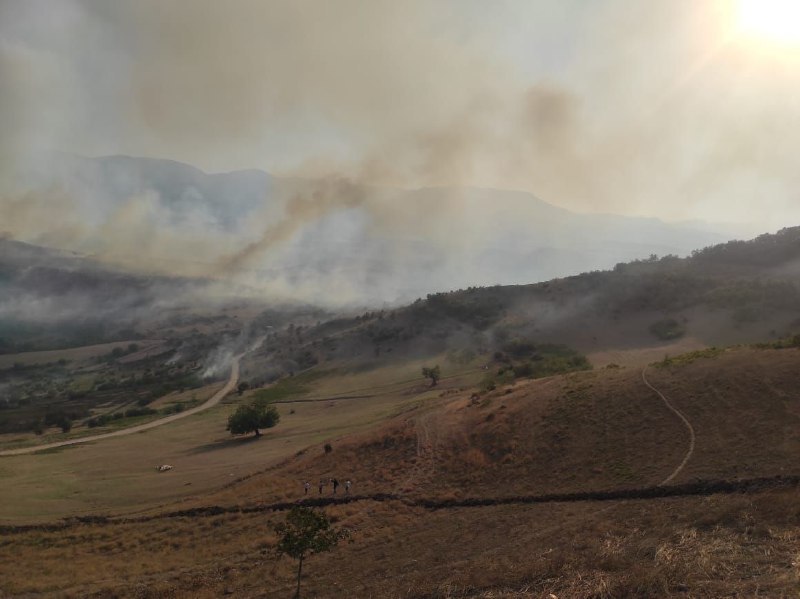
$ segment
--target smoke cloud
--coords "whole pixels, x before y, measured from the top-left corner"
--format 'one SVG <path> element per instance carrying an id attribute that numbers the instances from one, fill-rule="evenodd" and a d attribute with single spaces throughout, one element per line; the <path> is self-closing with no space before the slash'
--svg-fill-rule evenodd
<path id="1" fill-rule="evenodd" d="M 223 258 L 221 262 L 221 272 L 240 270 L 260 258 L 274 246 L 289 240 L 302 227 L 308 223 L 319 219 L 336 210 L 350 208 L 362 205 L 365 197 L 365 189 L 345 180 L 319 181 L 309 195 L 296 195 L 290 199 L 286 206 L 284 217 L 277 222 L 270 225 L 260 237 L 232 255 Z"/>
<path id="2" fill-rule="evenodd" d="M 461 250 L 468 244 L 491 247 L 495 240 L 480 239 L 481 225 L 465 223 L 490 219 L 499 206 L 474 202 L 469 193 L 447 193 L 421 209 L 396 190 L 451 185 L 525 190 L 553 204 L 579 212 L 612 212 L 676 219 L 705 219 L 746 223 L 752 233 L 800 221 L 800 175 L 793 159 L 800 149 L 800 55 L 736 36 L 730 1 L 662 0 L 644 3 L 633 0 L 538 2 L 505 0 L 490 7 L 480 2 L 255 0 L 216 1 L 140 0 L 109 3 L 98 0 L 3 0 L 0 9 L 0 230 L 19 238 L 193 275 L 279 267 L 281 257 L 302 258 L 301 241 L 319 253 L 332 228 L 383 241 L 386 251 L 401 251 L 398 238 L 420 238 L 429 246 Z M 128 195 L 110 202 L 91 178 L 69 183 L 53 176 L 52 150 L 88 155 L 122 154 L 170 157 L 213 172 L 256 167 L 284 177 L 232 227 L 221 226 L 218 215 L 202 210 L 178 212 L 156 189 L 130 189 Z M 288 289 L 306 282 L 276 277 L 274 287 Z M 367 257 L 352 257 L 351 268 L 371 268 Z M 181 205 L 200 205 L 200 196 L 179 198 Z M 524 221 L 525 207 L 517 207 L 514 216 Z M 368 273 L 359 284 L 373 284 Z"/>

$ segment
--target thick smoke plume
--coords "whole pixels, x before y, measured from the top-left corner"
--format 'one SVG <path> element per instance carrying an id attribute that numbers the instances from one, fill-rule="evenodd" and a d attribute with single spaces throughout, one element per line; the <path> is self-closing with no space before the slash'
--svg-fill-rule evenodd
<path id="1" fill-rule="evenodd" d="M 248 266 L 273 247 L 292 238 L 297 231 L 310 222 L 318 220 L 336 210 L 356 207 L 363 204 L 365 197 L 365 190 L 345 180 L 320 181 L 316 187 L 306 195 L 301 194 L 293 196 L 288 202 L 285 209 L 285 216 L 276 223 L 270 224 L 260 237 L 232 255 L 222 258 L 220 266 L 220 272 L 237 271 Z"/>
<path id="2" fill-rule="evenodd" d="M 489 252 L 508 235 L 480 237 L 503 205 L 470 201 L 470 193 L 451 193 L 421 209 L 394 190 L 449 185 L 525 190 L 553 204 L 580 212 L 616 212 L 676 219 L 732 220 L 747 224 L 750 233 L 784 226 L 800 219 L 800 175 L 793 158 L 800 150 L 800 58 L 797 53 L 772 51 L 736 35 L 728 0 L 584 1 L 504 1 L 497 5 L 425 0 L 363 2 L 166 0 L 3 0 L 0 11 L 0 230 L 20 239 L 79 250 L 132 265 L 196 275 L 283 266 L 275 261 L 301 242 L 324 252 L 331 244 L 314 246 L 334 226 L 368 237 L 386 238 L 384 251 L 399 251 L 395 239 L 422 239 L 416 247 L 447 249 L 473 265 L 481 257 L 457 252 L 479 246 Z M 171 157 L 212 172 L 255 167 L 284 177 L 253 208 L 236 207 L 232 225 L 210 211 L 180 212 L 154 189 L 136 189 L 112 202 L 101 192 L 109 177 L 54 177 L 53 150 L 92 156 L 121 154 Z M 541 218 L 531 197 L 529 210 L 513 208 L 514 224 Z M 200 204 L 189 183 L 180 206 Z M 299 281 L 278 279 L 288 294 Z M 353 268 L 370 266 L 359 257 L 349 260 Z M 440 261 L 449 273 L 460 267 Z"/>

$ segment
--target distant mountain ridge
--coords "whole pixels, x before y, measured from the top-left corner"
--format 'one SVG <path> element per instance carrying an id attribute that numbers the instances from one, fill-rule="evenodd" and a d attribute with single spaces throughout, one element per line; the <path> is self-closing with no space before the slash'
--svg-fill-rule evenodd
<path id="1" fill-rule="evenodd" d="M 118 156 L 93 158 L 62 156 L 34 177 L 32 185 L 57 187 L 80 199 L 90 231 L 79 247 L 114 254 L 116 239 L 106 231 L 106 222 L 135 214 L 144 239 L 191 240 L 183 244 L 174 241 L 167 250 L 140 242 L 143 269 L 162 263 L 214 263 L 250 244 L 262 242 L 266 248 L 245 263 L 247 282 L 277 286 L 287 295 L 296 294 L 304 300 L 334 303 L 360 303 L 408 300 L 430 292 L 477 285 L 530 283 L 602 268 L 655 254 L 687 255 L 690 251 L 729 240 L 727 233 L 652 219 L 600 214 L 575 214 L 523 192 L 473 188 L 385 189 L 350 183 L 337 193 L 357 195 L 358 202 L 342 197 L 317 198 L 327 181 L 281 178 L 256 169 L 209 175 L 189 165 L 167 160 Z M 277 243 L 263 242 L 296 215 L 298 204 L 312 212 L 303 223 L 291 222 L 292 231 Z M 178 270 L 181 274 L 218 276 L 199 268 Z M 138 254 L 140 246 L 127 245 L 116 253 Z M 198 243 L 197 236 L 208 236 L 208 244 Z"/>

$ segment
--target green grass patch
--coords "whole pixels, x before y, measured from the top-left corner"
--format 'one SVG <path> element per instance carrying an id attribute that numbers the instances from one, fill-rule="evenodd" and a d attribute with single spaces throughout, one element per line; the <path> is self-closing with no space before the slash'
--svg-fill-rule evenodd
<path id="1" fill-rule="evenodd" d="M 800 348 L 800 334 L 780 339 L 772 342 L 758 343 L 752 345 L 753 348 L 758 349 L 781 349 Z"/>
<path id="2" fill-rule="evenodd" d="M 301 395 L 305 394 L 311 391 L 311 383 L 327 375 L 332 371 L 324 370 L 314 370 L 305 372 L 297 375 L 283 378 L 265 389 L 260 389 L 255 392 L 253 396 L 255 400 L 268 403 L 284 400 Z"/>
<path id="3" fill-rule="evenodd" d="M 712 347 L 704 349 L 690 352 L 673 357 L 665 355 L 664 359 L 654 364 L 655 367 L 659 368 L 688 365 L 700 359 L 710 359 L 715 358 L 725 352 L 725 348 Z"/>

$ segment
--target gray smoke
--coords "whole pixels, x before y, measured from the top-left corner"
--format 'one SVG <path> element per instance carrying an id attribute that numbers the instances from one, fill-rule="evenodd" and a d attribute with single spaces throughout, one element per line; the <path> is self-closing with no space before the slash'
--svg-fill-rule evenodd
<path id="1" fill-rule="evenodd" d="M 449 191 L 422 207 L 397 189 L 474 186 L 526 190 L 554 204 L 580 212 L 617 212 L 675 219 L 698 218 L 746 223 L 749 234 L 790 224 L 800 219 L 800 175 L 793 158 L 800 151 L 799 57 L 773 52 L 731 34 L 730 2 L 605 0 L 588 5 L 581 1 L 508 1 L 493 5 L 415 0 L 362 2 L 163 0 L 3 0 L 0 9 L 0 230 L 20 239 L 81 251 L 128 266 L 195 275 L 240 272 L 249 284 L 267 278 L 273 294 L 357 298 L 366 286 L 389 292 L 370 272 L 388 268 L 358 254 L 334 265 L 323 259 L 350 238 L 404 260 L 426 261 L 431 283 L 491 282 L 491 276 L 476 269 L 487 254 L 505 252 L 506 231 L 493 229 L 499 202 L 476 203 L 473 191 Z M 260 168 L 285 177 L 247 205 L 232 200 L 227 187 L 217 197 L 230 202 L 228 218 L 207 202 L 210 192 L 186 182 L 181 198 L 169 198 L 158 185 L 116 180 L 110 189 L 102 169 L 58 172 L 51 150 L 90 155 L 170 156 L 213 172 L 244 167 Z M 507 211 L 513 223 L 538 222 L 540 208 L 530 196 L 525 207 Z M 399 266 L 393 274 L 411 293 L 416 273 Z M 565 248 L 581 244 L 586 229 L 571 229 L 575 237 L 558 240 Z M 550 273 L 519 271 L 519 278 Z M 302 271 L 312 257 L 320 267 Z"/>

